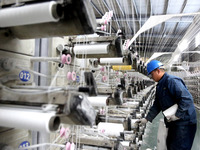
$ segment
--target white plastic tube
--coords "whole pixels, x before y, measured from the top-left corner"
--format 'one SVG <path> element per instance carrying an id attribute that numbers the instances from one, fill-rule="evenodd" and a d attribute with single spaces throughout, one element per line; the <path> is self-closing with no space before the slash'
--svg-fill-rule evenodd
<path id="1" fill-rule="evenodd" d="M 124 58 L 122 57 L 120 58 L 100 58 L 100 64 L 123 64 L 124 62 Z"/>
<path id="2" fill-rule="evenodd" d="M 87 98 L 93 107 L 94 106 L 99 106 L 99 107 L 103 106 L 107 106 L 108 104 L 108 97 L 106 96 L 98 96 L 94 97 L 87 97 Z"/>
<path id="3" fill-rule="evenodd" d="M 108 52 L 109 43 L 102 43 L 104 44 L 99 44 L 83 45 L 75 45 L 74 47 L 74 51 L 73 49 L 74 54 L 78 55 L 79 54 L 107 54 Z"/>
<path id="4" fill-rule="evenodd" d="M 5 127 L 15 128 L 32 130 L 35 131 L 49 132 L 56 131 L 59 127 L 60 121 L 59 117 L 56 116 L 55 113 L 44 113 L 40 111 L 36 110 L 26 109 L 17 108 L 9 107 L 0 107 L 0 126 Z"/>
<path id="5" fill-rule="evenodd" d="M 51 22 L 56 22 L 60 19 L 59 18 L 54 16 L 54 14 L 56 10 L 52 8 L 58 4 L 54 1 L 50 1 L 52 2 L 48 2 L 36 4 L 22 6 L 20 7 L 0 9 L 0 27 L 8 27 L 24 25 L 36 24 L 40 23 Z"/>

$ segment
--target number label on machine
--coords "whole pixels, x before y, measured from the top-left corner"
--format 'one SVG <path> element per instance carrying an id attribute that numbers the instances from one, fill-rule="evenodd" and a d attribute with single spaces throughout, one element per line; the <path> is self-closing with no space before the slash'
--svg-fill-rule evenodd
<path id="1" fill-rule="evenodd" d="M 30 146 L 30 143 L 27 141 L 22 142 L 19 146 L 19 148 L 22 148 Z"/>
<path id="2" fill-rule="evenodd" d="M 19 77 L 21 81 L 26 82 L 30 80 L 31 74 L 27 71 L 23 70 L 19 73 Z"/>
<path id="3" fill-rule="evenodd" d="M 76 82 L 79 83 L 80 81 L 80 77 L 78 76 L 76 76 Z"/>

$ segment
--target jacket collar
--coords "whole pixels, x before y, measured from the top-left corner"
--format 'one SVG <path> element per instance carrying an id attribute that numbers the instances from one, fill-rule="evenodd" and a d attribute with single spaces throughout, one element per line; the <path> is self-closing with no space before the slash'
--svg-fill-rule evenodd
<path id="1" fill-rule="evenodd" d="M 165 72 L 164 74 L 158 82 L 158 84 L 162 83 L 167 77 L 169 75 Z"/>

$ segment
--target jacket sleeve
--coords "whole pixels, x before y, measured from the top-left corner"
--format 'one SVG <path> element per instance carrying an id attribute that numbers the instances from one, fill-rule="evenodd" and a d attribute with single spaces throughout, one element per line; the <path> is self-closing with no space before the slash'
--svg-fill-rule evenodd
<path id="1" fill-rule="evenodd" d="M 161 108 L 160 108 L 158 100 L 155 98 L 155 100 L 147 115 L 146 118 L 148 121 L 152 122 L 153 119 L 158 115 L 161 110 Z"/>
<path id="2" fill-rule="evenodd" d="M 179 117 L 177 118 L 185 119 L 185 118 L 187 115 L 188 109 L 189 111 L 191 106 L 192 108 L 193 103 L 193 99 L 187 88 L 184 83 L 181 79 L 175 79 L 177 78 L 173 79 L 169 81 L 168 82 L 168 88 L 170 89 L 170 93 L 171 93 L 173 97 L 176 101 L 178 105 L 178 108 L 176 113 L 175 116 Z"/>

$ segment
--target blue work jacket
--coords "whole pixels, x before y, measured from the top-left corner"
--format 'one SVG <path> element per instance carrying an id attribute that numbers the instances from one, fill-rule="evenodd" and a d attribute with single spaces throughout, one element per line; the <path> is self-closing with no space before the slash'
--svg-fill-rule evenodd
<path id="1" fill-rule="evenodd" d="M 165 73 L 161 79 L 159 81 L 156 88 L 156 93 L 155 100 L 152 107 L 151 107 L 149 112 L 146 117 L 147 120 L 151 122 L 157 116 L 160 111 L 164 111 L 170 107 L 175 104 L 178 104 L 178 108 L 176 114 L 174 115 L 181 119 L 175 121 L 167 122 L 166 116 L 165 118 L 164 116 L 165 123 L 168 128 L 171 125 L 183 125 L 194 124 L 197 122 L 196 119 L 196 113 L 194 105 L 192 96 L 185 85 L 182 79 L 172 75 Z"/>

